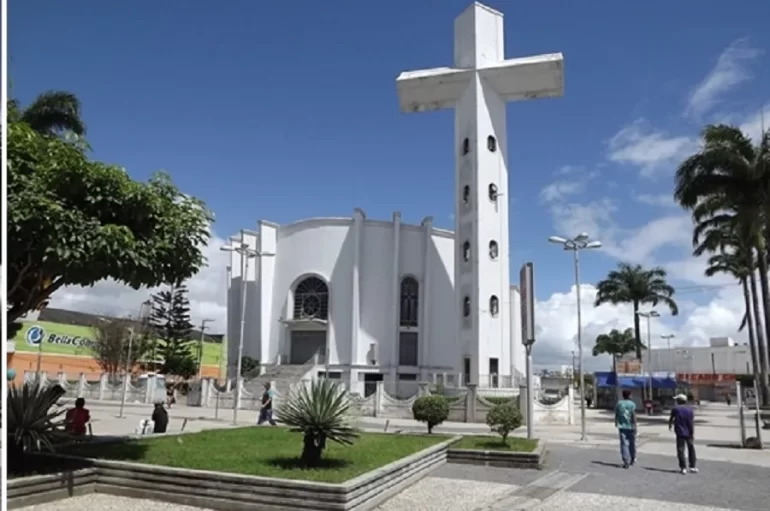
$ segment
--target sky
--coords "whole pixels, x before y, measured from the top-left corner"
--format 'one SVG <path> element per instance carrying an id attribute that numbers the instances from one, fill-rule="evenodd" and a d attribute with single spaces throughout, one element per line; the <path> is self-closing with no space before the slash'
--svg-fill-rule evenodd
<path id="1" fill-rule="evenodd" d="M 25 105 L 46 89 L 69 90 L 80 97 L 94 158 L 122 165 L 136 179 L 145 179 L 158 170 L 167 170 L 182 190 L 203 199 L 216 216 L 215 237 L 206 250 L 210 265 L 189 282 L 193 319 L 216 318 L 211 330 L 225 330 L 225 258 L 217 250 L 224 238 L 263 219 L 284 223 L 317 216 L 349 216 L 360 206 L 370 218 L 389 219 L 398 209 L 405 222 L 416 223 L 429 214 L 437 227 L 452 228 L 454 174 L 453 111 L 400 114 L 394 78 L 403 71 L 452 65 L 454 19 L 471 3 L 467 0 L 312 1 L 134 2 L 8 0 L 9 93 Z M 627 306 L 594 308 L 595 284 L 620 261 L 665 268 L 677 290 L 678 318 L 665 312 L 652 326 L 653 346 L 662 334 L 675 333 L 675 344 L 702 345 L 714 336 L 729 336 L 745 343 L 745 334 L 736 332 L 744 311 L 740 288 L 729 278 L 704 278 L 704 261 L 691 257 L 691 225 L 688 215 L 672 202 L 673 175 L 679 162 L 698 148 L 698 132 L 707 123 L 728 122 L 757 137 L 763 110 L 770 124 L 770 34 L 766 29 L 770 3 L 744 0 L 742 10 L 714 1 L 588 2 L 489 0 L 485 3 L 505 13 L 505 45 L 507 58 L 562 51 L 565 59 L 565 93 L 562 98 L 512 103 L 508 107 L 511 276 L 526 260 L 535 262 L 538 338 L 533 357 L 538 365 L 570 364 L 577 331 L 574 276 L 570 256 L 547 242 L 549 234 L 574 235 L 584 231 L 603 243 L 603 249 L 582 254 L 583 348 L 589 352 L 597 334 L 632 325 L 633 314 Z M 108 314 L 131 314 L 148 295 L 104 281 L 89 289 L 69 288 L 57 292 L 51 306 Z M 588 356 L 587 366 L 607 363 Z"/>

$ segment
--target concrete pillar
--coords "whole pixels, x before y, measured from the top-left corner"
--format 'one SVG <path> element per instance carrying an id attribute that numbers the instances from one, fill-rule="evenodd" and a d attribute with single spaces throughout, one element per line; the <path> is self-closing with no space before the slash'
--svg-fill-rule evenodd
<path id="1" fill-rule="evenodd" d="M 466 398 L 466 421 L 464 422 L 471 423 L 476 422 L 476 408 L 478 391 L 477 390 L 477 384 L 468 384 L 467 386 L 468 390 Z"/>
<path id="2" fill-rule="evenodd" d="M 574 405 L 575 395 L 575 391 L 573 385 L 568 385 L 568 397 L 567 395 L 568 402 L 568 424 L 572 426 L 575 422 L 574 411 L 575 407 Z"/>
<path id="3" fill-rule="evenodd" d="M 418 397 L 430 395 L 430 391 L 429 388 L 430 384 L 427 382 L 419 382 Z"/>
<path id="4" fill-rule="evenodd" d="M 524 422 L 526 422 L 526 418 L 528 415 L 527 410 L 529 402 L 529 398 L 526 385 L 520 386 L 519 403 L 519 409 L 521 413 Z"/>
<path id="5" fill-rule="evenodd" d="M 382 409 L 383 391 L 383 381 L 377 381 L 376 384 L 375 394 L 374 401 L 374 411 L 373 413 L 374 417 L 380 417 Z"/>
<path id="6" fill-rule="evenodd" d="M 77 397 L 84 397 L 85 395 L 85 391 L 87 383 L 86 380 L 86 376 L 84 372 L 81 372 L 79 375 L 76 393 Z"/>
<path id="7" fill-rule="evenodd" d="M 57 383 L 66 388 L 67 381 L 65 372 L 61 371 L 57 373 Z"/>
<path id="8" fill-rule="evenodd" d="M 108 374 L 103 372 L 100 376 L 99 381 L 98 400 L 104 400 L 105 398 L 106 390 L 108 382 Z"/>

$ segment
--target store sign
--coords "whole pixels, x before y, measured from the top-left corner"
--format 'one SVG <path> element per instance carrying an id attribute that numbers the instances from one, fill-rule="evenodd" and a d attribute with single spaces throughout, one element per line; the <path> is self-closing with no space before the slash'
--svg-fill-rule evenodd
<path id="1" fill-rule="evenodd" d="M 721 383 L 736 382 L 736 374 L 692 373 L 677 373 L 677 380 L 695 383 Z"/>
<path id="2" fill-rule="evenodd" d="M 56 344 L 71 345 L 77 347 L 85 347 L 90 348 L 95 346 L 96 342 L 92 339 L 80 336 L 74 336 L 62 335 L 54 333 L 46 333 L 42 326 L 37 325 L 33 325 L 26 331 L 25 338 L 28 345 L 38 347 L 41 343 L 50 344 Z"/>

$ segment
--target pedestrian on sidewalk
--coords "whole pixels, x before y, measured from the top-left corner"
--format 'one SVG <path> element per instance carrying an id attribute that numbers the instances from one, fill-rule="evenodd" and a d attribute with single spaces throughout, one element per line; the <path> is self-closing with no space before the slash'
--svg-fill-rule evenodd
<path id="1" fill-rule="evenodd" d="M 273 411 L 272 406 L 274 393 L 271 388 L 271 384 L 267 381 L 264 385 L 265 390 L 262 396 L 262 404 L 259 415 L 257 425 L 261 425 L 267 422 L 273 426 L 277 426 L 273 416 Z"/>
<path id="2" fill-rule="evenodd" d="M 619 432 L 620 444 L 620 450 L 624 470 L 635 464 L 636 459 L 636 436 L 637 432 L 636 409 L 636 403 L 631 400 L 631 390 L 623 390 L 622 395 L 623 399 L 618 402 L 615 407 L 615 425 Z"/>
<path id="3" fill-rule="evenodd" d="M 676 406 L 672 409 L 669 421 L 669 431 L 673 430 L 676 436 L 676 447 L 680 471 L 683 475 L 688 473 L 688 465 L 690 473 L 697 473 L 696 462 L 696 454 L 693 441 L 694 435 L 694 412 L 692 407 L 687 406 L 687 397 L 682 394 L 675 396 Z"/>

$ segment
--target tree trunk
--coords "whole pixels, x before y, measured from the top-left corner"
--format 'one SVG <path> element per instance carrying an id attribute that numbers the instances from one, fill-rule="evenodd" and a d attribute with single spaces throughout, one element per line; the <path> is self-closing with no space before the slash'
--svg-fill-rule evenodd
<path id="1" fill-rule="evenodd" d="M 763 311 L 759 303 L 759 295 L 757 292 L 756 275 L 753 270 L 750 277 L 751 292 L 754 314 L 754 318 L 756 326 L 758 367 L 757 365 L 756 372 L 759 376 L 757 382 L 764 404 L 768 397 L 765 393 L 767 386 L 763 384 L 767 374 L 767 367 L 765 363 L 766 346 L 765 341 L 765 329 L 762 323 L 763 315 Z"/>
<path id="2" fill-rule="evenodd" d="M 321 437 L 319 438 L 311 433 L 304 433 L 303 449 L 301 457 L 303 463 L 308 466 L 318 466 L 320 463 L 323 450 L 325 446 L 325 440 Z"/>
<path id="3" fill-rule="evenodd" d="M 770 283 L 768 280 L 768 263 L 765 256 L 766 249 L 763 237 L 757 256 L 760 278 L 760 284 L 762 295 L 762 301 L 764 313 L 765 331 L 765 343 L 764 348 L 760 354 L 763 358 L 760 365 L 762 369 L 761 380 L 761 390 L 763 406 L 770 407 L 770 376 L 767 371 L 770 371 L 770 359 L 769 357 L 770 345 L 766 343 L 770 340 Z"/>
<path id="4" fill-rule="evenodd" d="M 752 368 L 752 373 L 756 381 L 758 381 L 759 371 L 756 337 L 755 331 L 754 316 L 752 309 L 751 298 L 751 294 L 749 288 L 747 279 L 744 277 L 741 281 L 744 297 L 746 318 L 746 324 L 748 328 L 749 342 L 751 352 Z"/>
<path id="5" fill-rule="evenodd" d="M 634 319 L 634 323 L 636 352 L 636 356 L 641 365 L 642 359 L 642 349 L 640 329 L 640 319 L 638 314 L 640 305 L 638 301 L 633 301 Z"/>

